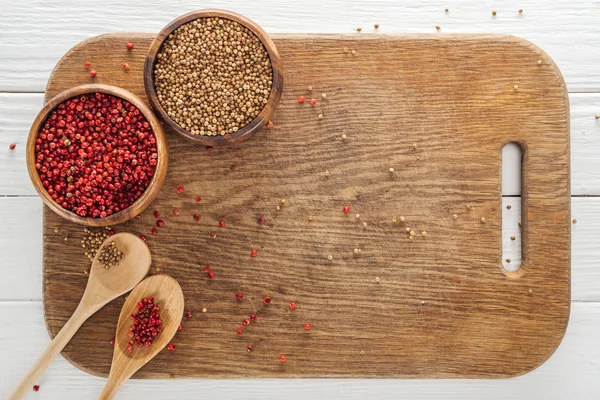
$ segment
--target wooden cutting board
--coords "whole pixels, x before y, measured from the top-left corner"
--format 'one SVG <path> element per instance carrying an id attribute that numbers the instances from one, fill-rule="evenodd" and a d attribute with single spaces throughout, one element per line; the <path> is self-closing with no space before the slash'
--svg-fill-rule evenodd
<path id="1" fill-rule="evenodd" d="M 173 341 L 177 351 L 164 351 L 135 375 L 139 378 L 192 377 L 347 377 L 494 378 L 520 375 L 537 367 L 553 353 L 563 337 L 570 313 L 570 224 L 569 111 L 566 86 L 557 67 L 545 53 L 527 41 L 508 36 L 439 35 L 278 35 L 274 38 L 284 62 L 285 87 L 272 129 L 234 147 L 208 151 L 168 132 L 170 162 L 167 182 L 155 203 L 138 218 L 113 229 L 147 235 L 153 259 L 153 271 L 175 276 L 184 290 L 187 310 L 193 312 Z M 61 59 L 48 82 L 46 100 L 69 87 L 94 81 L 120 86 L 144 97 L 142 68 L 152 34 L 113 34 L 96 37 L 79 44 Z M 88 262 L 79 243 L 84 230 L 44 209 L 44 301 L 47 326 L 53 337 L 75 309 L 86 285 Z M 501 148 L 513 140 L 523 147 L 523 266 L 515 274 L 503 270 L 501 258 Z M 88 373 L 107 376 L 111 359 L 113 337 L 123 299 L 116 300 L 89 319 L 62 354 Z M 154 210 L 159 210 L 166 225 L 153 237 Z M 317 106 L 297 103 L 298 95 L 317 98 Z M 89 60 L 98 74 L 92 81 L 82 63 Z M 235 334 L 252 312 L 259 320 Z M 217 277 L 209 281 L 202 269 L 209 264 Z M 235 292 L 244 292 L 244 301 L 236 302 Z M 126 51 L 125 42 L 134 42 L 135 50 Z M 263 305 L 263 296 L 271 296 L 272 304 Z M 202 214 L 200 223 L 193 220 L 193 213 Z M 411 241 L 406 227 L 417 233 Z M 175 193 L 178 186 L 186 187 L 182 195 Z M 263 215 L 265 225 L 256 222 Z"/>

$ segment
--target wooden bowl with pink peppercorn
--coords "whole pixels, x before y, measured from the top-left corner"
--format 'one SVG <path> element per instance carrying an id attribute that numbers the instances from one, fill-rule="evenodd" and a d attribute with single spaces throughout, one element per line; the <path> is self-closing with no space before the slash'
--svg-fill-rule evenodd
<path id="1" fill-rule="evenodd" d="M 157 196 L 166 178 L 168 161 L 167 145 L 161 123 L 151 110 L 139 97 L 128 91 L 114 86 L 98 84 L 86 84 L 69 89 L 52 98 L 41 110 L 31 126 L 27 143 L 26 156 L 28 172 L 34 187 L 48 207 L 67 220 L 86 226 L 110 226 L 124 222 L 141 213 Z"/>

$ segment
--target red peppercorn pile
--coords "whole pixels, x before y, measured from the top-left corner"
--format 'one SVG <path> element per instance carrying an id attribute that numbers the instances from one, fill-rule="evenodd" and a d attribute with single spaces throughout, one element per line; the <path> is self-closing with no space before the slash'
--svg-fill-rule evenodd
<path id="1" fill-rule="evenodd" d="M 162 330 L 162 321 L 159 314 L 160 308 L 154 304 L 154 297 L 143 298 L 137 305 L 138 312 L 131 315 L 134 324 L 130 326 L 128 352 L 132 352 L 134 343 L 138 345 L 138 347 L 151 347 L 154 339 Z"/>
<path id="2" fill-rule="evenodd" d="M 59 105 L 49 116 L 43 124 L 35 144 L 36 167 L 44 187 L 52 198 L 65 209 L 84 217 L 103 218 L 127 208 L 141 196 L 148 186 L 155 172 L 158 159 L 156 140 L 150 125 L 138 108 L 125 100 L 108 94 L 87 94 L 72 98 Z"/>

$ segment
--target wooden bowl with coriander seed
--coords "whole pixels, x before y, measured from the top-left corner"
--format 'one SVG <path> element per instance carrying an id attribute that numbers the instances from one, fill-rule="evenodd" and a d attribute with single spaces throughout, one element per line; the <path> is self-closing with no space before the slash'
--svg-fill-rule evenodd
<path id="1" fill-rule="evenodd" d="M 254 135 L 270 121 L 280 100 L 283 87 L 282 63 L 276 46 L 260 26 L 242 15 L 222 10 L 202 10 L 189 13 L 174 20 L 159 33 L 151 44 L 144 66 L 144 83 L 147 96 L 154 109 L 169 128 L 193 142 L 208 146 L 225 146 L 245 140 Z"/>
<path id="2" fill-rule="evenodd" d="M 150 108 L 139 97 L 124 89 L 110 85 L 96 84 L 86 84 L 69 89 L 60 93 L 45 104 L 36 117 L 30 129 L 26 149 L 26 160 L 28 172 L 33 185 L 45 204 L 53 211 L 69 221 L 86 226 L 110 226 L 124 222 L 136 216 L 149 206 L 159 193 L 167 175 L 168 151 L 162 125 Z"/>

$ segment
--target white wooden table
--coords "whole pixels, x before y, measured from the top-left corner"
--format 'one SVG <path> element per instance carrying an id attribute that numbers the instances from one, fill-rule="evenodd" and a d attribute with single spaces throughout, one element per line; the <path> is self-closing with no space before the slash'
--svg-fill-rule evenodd
<path id="1" fill-rule="evenodd" d="M 556 353 L 540 368 L 522 377 L 506 380 L 212 380 L 129 381 L 117 397 L 122 399 L 273 398 L 341 398 L 472 399 L 600 399 L 600 190 L 600 120 L 593 117 L 600 112 L 600 0 L 524 0 L 520 1 L 442 0 L 411 1 L 357 0 L 306 0 L 289 2 L 278 0 L 261 1 L 229 0 L 199 2 L 190 0 L 26 1 L 3 0 L 0 13 L 0 273 L 0 395 L 6 395 L 49 342 L 42 311 L 41 246 L 41 201 L 37 198 L 26 174 L 24 146 L 30 124 L 42 104 L 45 85 L 53 66 L 68 49 L 83 39 L 106 32 L 142 31 L 155 32 L 176 16 L 198 8 L 224 8 L 247 15 L 263 26 L 267 32 L 307 32 L 350 33 L 359 26 L 366 32 L 373 32 L 373 23 L 380 23 L 380 33 L 506 33 L 523 37 L 537 44 L 550 54 L 561 68 L 569 89 L 571 107 L 572 217 L 579 221 L 572 228 L 572 299 L 571 318 L 565 338 Z M 40 380 L 41 392 L 29 394 L 31 399 L 94 399 L 99 395 L 105 379 L 89 376 L 59 357 Z M 505 195 L 519 196 L 518 172 L 508 168 L 503 185 Z M 517 206 L 519 198 L 505 197 L 504 202 Z M 7 149 L 12 142 L 18 144 L 14 152 Z"/>

